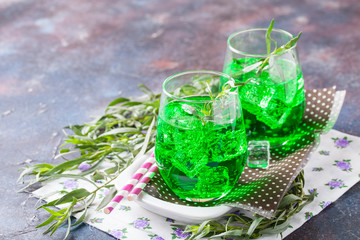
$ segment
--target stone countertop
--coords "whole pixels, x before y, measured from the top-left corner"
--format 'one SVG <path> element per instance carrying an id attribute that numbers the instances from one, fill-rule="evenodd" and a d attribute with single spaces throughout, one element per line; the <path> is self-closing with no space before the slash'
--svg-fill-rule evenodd
<path id="1" fill-rule="evenodd" d="M 267 27 L 271 19 L 275 17 L 275 26 L 295 34 L 304 31 L 298 46 L 306 88 L 321 88 L 336 85 L 338 89 L 347 90 L 347 96 L 335 129 L 354 135 L 360 136 L 359 104 L 360 100 L 360 2 L 356 0 L 280 1 L 263 0 L 255 1 L 245 0 L 211 1 L 201 0 L 124 0 L 116 1 L 74 0 L 70 1 L 60 0 L 53 1 L 37 0 L 1 0 L 0 6 L 0 162 L 2 166 L 0 172 L 1 185 L 0 190 L 0 239 L 61 239 L 66 231 L 63 227 L 51 237 L 34 228 L 48 217 L 44 211 L 35 211 L 34 206 L 37 200 L 24 193 L 15 193 L 21 187 L 15 183 L 21 167 L 29 160 L 33 164 L 44 162 L 54 162 L 53 157 L 63 138 L 61 130 L 65 125 L 82 123 L 101 113 L 109 102 L 120 95 L 132 96 L 141 94 L 136 85 L 145 84 L 160 93 L 162 80 L 168 76 L 181 71 L 195 69 L 222 70 L 227 38 L 234 31 L 254 27 Z M 338 200 L 289 236 L 285 240 L 314 239 L 321 240 L 344 239 L 360 239 L 360 215 L 359 210 L 360 184 L 357 184 Z M 71 233 L 69 239 L 113 239 L 108 235 L 87 225 L 82 225 Z"/>

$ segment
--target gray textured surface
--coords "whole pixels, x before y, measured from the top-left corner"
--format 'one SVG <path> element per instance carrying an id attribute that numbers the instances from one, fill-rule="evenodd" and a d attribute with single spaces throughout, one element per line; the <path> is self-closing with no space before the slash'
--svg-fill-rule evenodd
<path id="1" fill-rule="evenodd" d="M 236 30 L 253 27 L 267 26 L 272 17 L 276 19 L 276 27 L 285 29 L 293 33 L 304 31 L 298 47 L 307 88 L 319 88 L 337 85 L 338 89 L 347 89 L 347 97 L 335 129 L 360 136 L 359 104 L 360 100 L 360 39 L 360 4 L 358 0 L 282 1 L 261 0 L 256 2 L 248 0 L 206 1 L 177 0 L 173 1 L 158 0 L 116 1 L 75 0 L 71 1 L 59 0 L 53 1 L 31 0 L 2 0 L 0 4 L 0 162 L 2 166 L 0 173 L 0 239 L 51 239 L 34 228 L 47 217 L 44 211 L 34 211 L 35 199 L 27 199 L 28 193 L 16 194 L 19 187 L 15 182 L 18 175 L 18 169 L 24 165 L 24 161 L 31 159 L 32 163 L 53 162 L 54 153 L 62 138 L 62 126 L 90 121 L 90 117 L 101 113 L 108 102 L 117 97 L 120 91 L 127 96 L 141 94 L 136 85 L 142 83 L 158 91 L 165 77 L 180 71 L 194 69 L 206 69 L 221 70 L 228 35 Z M 286 240 L 299 239 L 360 239 L 359 183 L 336 202 L 289 236 Z M 108 235 L 83 224 L 70 235 L 69 239 L 112 239 Z M 66 229 L 60 229 L 52 239 L 61 239 Z"/>

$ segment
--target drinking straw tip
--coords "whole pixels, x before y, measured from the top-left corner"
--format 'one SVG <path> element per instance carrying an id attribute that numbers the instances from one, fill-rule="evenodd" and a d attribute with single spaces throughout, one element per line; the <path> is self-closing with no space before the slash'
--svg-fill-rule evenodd
<path id="1" fill-rule="evenodd" d="M 104 209 L 104 213 L 106 214 L 110 214 L 112 212 L 113 208 L 112 207 L 108 207 Z"/>

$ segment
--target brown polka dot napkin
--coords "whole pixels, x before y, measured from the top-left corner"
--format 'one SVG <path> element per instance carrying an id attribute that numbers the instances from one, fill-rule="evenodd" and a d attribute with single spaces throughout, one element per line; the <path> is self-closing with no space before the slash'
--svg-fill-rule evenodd
<path id="1" fill-rule="evenodd" d="M 150 184 L 146 185 L 145 192 L 155 197 L 175 204 L 204 207 L 218 205 L 226 205 L 245 209 L 251 211 L 267 218 L 271 218 L 282 198 L 295 178 L 308 161 L 309 155 L 317 145 L 320 133 L 328 126 L 331 120 L 332 111 L 334 103 L 335 87 L 331 88 L 306 90 L 306 104 L 305 111 L 301 125 L 296 133 L 296 137 L 297 141 L 284 146 L 284 147 L 272 150 L 271 155 L 270 166 L 266 169 L 258 169 L 250 168 L 246 166 L 238 182 L 232 191 L 222 199 L 215 201 L 203 203 L 189 202 L 178 198 L 167 186 L 159 174 L 154 177 Z"/>

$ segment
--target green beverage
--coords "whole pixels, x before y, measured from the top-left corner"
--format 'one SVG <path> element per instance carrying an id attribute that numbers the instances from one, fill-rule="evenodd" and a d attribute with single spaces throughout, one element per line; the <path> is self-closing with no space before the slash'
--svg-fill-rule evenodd
<path id="1" fill-rule="evenodd" d="M 183 98 L 185 101 L 171 100 L 165 105 L 160 112 L 157 127 L 157 133 L 155 154 L 160 173 L 169 187 L 181 198 L 192 201 L 207 201 L 220 198 L 229 192 L 238 180 L 246 164 L 247 152 L 247 145 L 246 136 L 237 93 L 231 102 L 224 104 L 232 107 L 216 106 L 216 102 L 211 106 L 214 112 L 213 117 L 209 118 L 204 110 L 208 107 L 208 103 L 211 99 L 207 96 L 192 96 Z"/>
<path id="2" fill-rule="evenodd" d="M 282 58 L 276 60 L 276 73 L 273 69 L 265 68 L 259 73 L 259 68 L 260 58 L 243 58 L 239 59 L 235 59 L 225 68 L 225 72 L 231 75 L 238 84 L 250 80 L 247 84 L 239 87 L 239 96 L 242 105 L 247 134 L 249 140 L 265 140 L 269 141 L 271 147 L 283 145 L 292 140 L 293 134 L 301 121 L 304 112 L 305 104 L 304 83 L 300 67 L 292 61 Z"/>
<path id="3" fill-rule="evenodd" d="M 235 80 L 235 84 L 239 87 L 239 95 L 244 113 L 244 117 L 248 139 L 255 141 L 266 141 L 270 144 L 270 148 L 276 148 L 293 144 L 297 138 L 295 133 L 301 122 L 305 106 L 304 82 L 300 64 L 296 48 L 301 32 L 295 37 L 290 33 L 280 29 L 273 28 L 274 20 L 272 20 L 268 28 L 255 28 L 239 31 L 234 33 L 228 38 L 226 54 L 224 64 L 224 72 L 228 74 Z"/>

